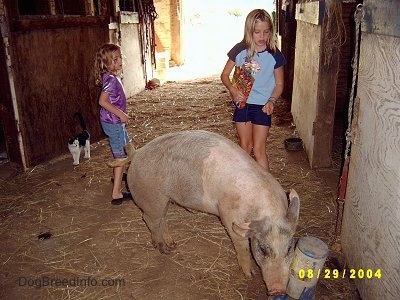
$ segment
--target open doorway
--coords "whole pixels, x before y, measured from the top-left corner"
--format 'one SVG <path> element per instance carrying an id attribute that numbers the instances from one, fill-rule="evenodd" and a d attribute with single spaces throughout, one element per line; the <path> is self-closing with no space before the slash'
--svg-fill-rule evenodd
<path id="1" fill-rule="evenodd" d="M 270 13 L 275 10 L 274 0 L 250 0 L 246 1 L 238 0 L 222 0 L 218 1 L 190 0 L 182 0 L 181 37 L 183 65 L 168 69 L 168 80 L 180 80 L 191 79 L 219 74 L 222 70 L 227 60 L 227 53 L 234 45 L 242 40 L 246 15 L 252 10 L 258 8 L 266 9 Z"/>

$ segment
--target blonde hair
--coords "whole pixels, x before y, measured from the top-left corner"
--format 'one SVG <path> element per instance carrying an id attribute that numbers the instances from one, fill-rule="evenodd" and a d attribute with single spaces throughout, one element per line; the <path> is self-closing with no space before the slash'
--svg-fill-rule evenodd
<path id="1" fill-rule="evenodd" d="M 266 44 L 268 51 L 276 52 L 275 34 L 275 30 L 273 22 L 271 17 L 267 11 L 263 9 L 254 9 L 247 15 L 245 23 L 243 42 L 246 44 L 247 49 L 247 55 L 250 60 L 256 52 L 256 47 L 253 38 L 253 33 L 257 22 L 267 22 L 270 26 L 270 32 L 269 39 Z"/>
<path id="2" fill-rule="evenodd" d="M 106 43 L 101 46 L 96 53 L 95 60 L 94 73 L 95 81 L 96 85 L 101 85 L 102 83 L 102 77 L 104 73 L 109 71 L 108 67 L 109 67 L 112 61 L 112 54 L 116 51 L 121 49 L 118 45 L 110 43 Z"/>

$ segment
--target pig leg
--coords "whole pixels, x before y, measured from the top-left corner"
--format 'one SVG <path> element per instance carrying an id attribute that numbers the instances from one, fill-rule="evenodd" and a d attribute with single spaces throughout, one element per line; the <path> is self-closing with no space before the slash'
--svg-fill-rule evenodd
<path id="1" fill-rule="evenodd" d="M 167 247 L 168 250 L 169 248 L 169 252 L 174 249 L 176 248 L 176 244 L 173 240 L 169 233 L 166 220 L 164 216 L 160 221 L 160 231 L 162 234 L 162 238 Z"/>
<path id="2" fill-rule="evenodd" d="M 171 253 L 171 252 L 175 247 L 175 243 L 169 235 L 167 229 L 166 222 L 164 218 L 158 218 L 154 219 L 153 217 L 143 213 L 143 218 L 151 233 L 152 243 L 155 248 L 159 249 L 160 253 L 167 254 Z"/>
<path id="3" fill-rule="evenodd" d="M 233 243 L 236 252 L 238 263 L 244 273 L 246 277 L 250 278 L 255 272 L 255 267 L 252 258 L 251 254 L 250 249 L 249 239 L 244 237 L 240 236 L 234 232 L 232 228 L 233 221 L 233 215 L 232 204 L 234 200 L 229 198 L 227 202 L 221 201 L 219 209 L 221 221 L 225 227 Z M 226 202 L 226 205 L 222 204 Z"/>
<path id="4" fill-rule="evenodd" d="M 230 229 L 231 230 L 227 230 L 233 243 L 234 247 L 236 251 L 238 263 L 247 278 L 251 278 L 254 273 L 255 275 L 255 270 L 254 265 L 252 261 L 249 243 L 249 240 L 246 238 L 241 238 L 243 237 L 238 238 L 236 233 L 235 233 Z M 228 228 L 228 225 L 225 225 L 226 228 Z"/>
<path id="5" fill-rule="evenodd" d="M 151 201 L 147 200 L 142 202 L 143 205 L 137 205 L 142 209 L 143 213 L 143 218 L 151 233 L 152 241 L 153 246 L 158 249 L 162 253 L 168 254 L 175 248 L 176 244 L 170 236 L 168 232 L 168 229 L 165 218 L 169 203 L 169 199 L 161 200 L 159 197 L 156 201 Z"/>

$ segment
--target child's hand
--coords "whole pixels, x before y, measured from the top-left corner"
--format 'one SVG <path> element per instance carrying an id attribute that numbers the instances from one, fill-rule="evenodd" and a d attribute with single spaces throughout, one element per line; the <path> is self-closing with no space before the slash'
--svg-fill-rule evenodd
<path id="1" fill-rule="evenodd" d="M 236 88 L 234 86 L 230 91 L 230 95 L 232 100 L 242 102 L 246 101 L 246 98 L 244 94 Z"/>
<path id="2" fill-rule="evenodd" d="M 129 125 L 130 121 L 130 119 L 129 115 L 125 114 L 127 113 L 122 112 L 122 115 L 120 117 L 121 122 L 127 124 L 125 125 Z"/>
<path id="3" fill-rule="evenodd" d="M 268 115 L 271 115 L 272 114 L 274 109 L 274 105 L 272 101 L 269 101 L 263 106 L 262 111 Z"/>

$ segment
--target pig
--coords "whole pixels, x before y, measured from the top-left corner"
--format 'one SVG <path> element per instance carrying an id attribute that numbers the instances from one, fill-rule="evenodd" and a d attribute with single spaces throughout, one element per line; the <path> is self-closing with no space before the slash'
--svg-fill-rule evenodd
<path id="1" fill-rule="evenodd" d="M 173 202 L 190 210 L 197 210 L 218 216 L 230 237 L 236 251 L 238 263 L 246 276 L 251 277 L 255 271 L 255 266 L 252 262 L 252 255 L 260 268 L 269 295 L 284 295 L 289 277 L 289 266 L 294 254 L 294 237 L 299 215 L 300 201 L 295 189 L 290 191 L 289 197 L 275 178 L 234 142 L 218 134 L 200 130 L 189 130 L 159 136 L 136 151 L 131 143 L 125 147 L 128 158 L 116 160 L 108 164 L 113 167 L 130 163 L 127 173 L 127 183 L 136 204 L 142 211 L 144 220 L 150 231 L 153 245 L 162 253 L 169 253 L 177 246 L 167 231 L 166 214 L 169 203 Z"/>

